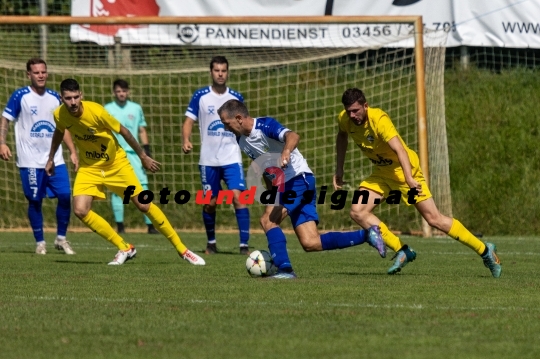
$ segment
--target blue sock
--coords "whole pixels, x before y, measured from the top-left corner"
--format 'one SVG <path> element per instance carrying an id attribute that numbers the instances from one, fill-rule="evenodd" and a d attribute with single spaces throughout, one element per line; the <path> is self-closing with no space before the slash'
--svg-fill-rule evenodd
<path id="1" fill-rule="evenodd" d="M 57 225 L 57 235 L 64 236 L 66 235 L 69 222 L 70 218 L 71 208 L 70 200 L 71 202 L 71 195 L 68 193 L 63 193 L 61 194 L 57 194 L 58 202 L 56 211 Z"/>
<path id="2" fill-rule="evenodd" d="M 249 238 L 250 232 L 249 233 L 250 225 L 250 216 L 248 208 L 241 209 L 236 209 L 235 212 L 237 220 L 239 230 L 240 240 L 240 245 L 248 245 Z"/>
<path id="3" fill-rule="evenodd" d="M 208 241 L 215 241 L 215 224 L 216 212 L 210 213 L 208 213 L 203 210 L 203 220 L 205 227 Z"/>
<path id="4" fill-rule="evenodd" d="M 358 245 L 364 243 L 366 239 L 367 231 L 363 230 L 351 232 L 331 232 L 321 235 L 321 243 L 324 250 L 329 250 L 340 249 Z"/>
<path id="5" fill-rule="evenodd" d="M 28 216 L 33 232 L 36 242 L 44 241 L 43 228 L 42 202 L 41 198 L 40 200 L 34 201 L 29 201 Z"/>
<path id="6" fill-rule="evenodd" d="M 286 238 L 281 228 L 277 227 L 268 231 L 266 234 L 268 242 L 268 246 L 275 265 L 281 270 L 292 271 L 292 265 L 291 265 L 286 246 Z"/>

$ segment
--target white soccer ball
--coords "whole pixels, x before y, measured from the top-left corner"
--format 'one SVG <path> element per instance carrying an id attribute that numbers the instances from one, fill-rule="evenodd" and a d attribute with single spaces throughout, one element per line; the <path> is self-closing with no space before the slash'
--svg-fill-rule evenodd
<path id="1" fill-rule="evenodd" d="M 248 273 L 253 277 L 262 277 L 271 275 L 275 273 L 276 269 L 273 263 L 270 253 L 264 250 L 256 250 L 251 252 L 249 256 L 246 261 L 246 268 Z"/>

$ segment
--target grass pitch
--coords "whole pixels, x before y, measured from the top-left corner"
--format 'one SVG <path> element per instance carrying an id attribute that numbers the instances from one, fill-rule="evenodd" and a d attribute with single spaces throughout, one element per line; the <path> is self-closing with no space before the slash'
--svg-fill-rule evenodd
<path id="1" fill-rule="evenodd" d="M 448 238 L 425 239 L 403 238 L 418 252 L 418 259 L 396 276 L 385 275 L 390 262 L 379 258 L 375 250 L 366 244 L 351 249 L 319 253 L 304 253 L 293 235 L 288 236 L 291 259 L 299 278 L 291 282 L 250 278 L 245 271 L 245 257 L 238 254 L 236 235 L 218 235 L 218 247 L 223 253 L 206 257 L 207 267 L 195 267 L 180 259 L 165 238 L 141 234 L 127 234 L 126 239 L 137 246 L 139 257 L 119 267 L 106 266 L 117 251 L 94 233 L 72 233 L 69 238 L 77 255 L 69 257 L 52 249 L 53 235 L 47 234 L 49 253 L 45 256 L 35 255 L 32 235 L 28 233 L 0 233 L 0 358 L 11 358 L 351 358 L 536 358 L 540 356 L 540 302 L 537 270 L 540 253 L 540 243 L 537 238 L 498 237 L 488 239 L 497 244 L 503 265 L 503 275 L 499 280 L 493 279 L 479 257 L 470 250 Z M 200 253 L 205 245 L 205 234 L 186 233 L 181 236 L 189 248 Z M 252 248 L 266 249 L 264 235 L 252 236 Z"/>

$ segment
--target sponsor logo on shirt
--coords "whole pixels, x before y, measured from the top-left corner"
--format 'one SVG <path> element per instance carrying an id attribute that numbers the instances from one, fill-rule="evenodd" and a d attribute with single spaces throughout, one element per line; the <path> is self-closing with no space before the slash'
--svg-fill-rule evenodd
<path id="1" fill-rule="evenodd" d="M 37 106 L 30 106 L 31 115 L 33 116 L 37 116 L 38 108 Z"/>
<path id="2" fill-rule="evenodd" d="M 98 140 L 98 137 L 94 135 L 89 135 L 83 134 L 85 135 L 80 136 L 77 134 L 75 134 L 75 138 L 81 141 L 86 141 L 94 143 L 95 142 Z"/>
<path id="3" fill-rule="evenodd" d="M 379 155 L 377 155 L 378 159 L 379 160 L 370 159 L 370 160 L 374 165 L 381 166 L 387 166 L 392 165 L 393 161 L 390 159 L 386 159 L 382 157 Z"/>
<path id="4" fill-rule="evenodd" d="M 101 150 L 102 152 L 100 153 L 96 151 L 87 151 L 85 152 L 86 158 L 97 160 L 104 159 L 105 161 L 109 161 L 109 156 L 106 152 L 107 148 L 106 146 L 102 144 L 101 146 Z"/>
<path id="5" fill-rule="evenodd" d="M 234 137 L 233 133 L 229 131 L 225 131 L 225 129 L 223 124 L 220 120 L 216 120 L 212 122 L 211 122 L 209 126 L 208 125 L 208 130 L 207 132 L 208 136 L 217 136 L 230 137 Z"/>
<path id="6" fill-rule="evenodd" d="M 36 122 L 32 127 L 30 131 L 30 137 L 37 138 L 52 138 L 53 134 L 55 130 L 55 126 L 51 123 L 48 121 L 43 120 Z"/>

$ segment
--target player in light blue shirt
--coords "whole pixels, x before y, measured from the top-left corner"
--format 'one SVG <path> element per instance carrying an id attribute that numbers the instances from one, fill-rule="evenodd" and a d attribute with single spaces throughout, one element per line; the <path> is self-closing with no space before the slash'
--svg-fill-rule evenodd
<path id="1" fill-rule="evenodd" d="M 316 208 L 316 183 L 315 178 L 305 159 L 297 148 L 300 136 L 270 117 L 254 118 L 250 117 L 247 107 L 241 102 L 237 100 L 230 100 L 217 110 L 221 120 L 227 130 L 235 134 L 241 150 L 254 160 L 264 155 L 274 153 L 280 156 L 277 164 L 270 164 L 264 168 L 264 175 L 268 181 L 272 181 L 271 185 L 279 188 L 280 194 L 280 202 L 276 205 L 267 205 L 265 212 L 259 220 L 267 237 L 269 249 L 278 271 L 272 278 L 283 279 L 296 279 L 286 248 L 286 238 L 280 227 L 281 222 L 289 215 L 295 232 L 303 248 L 306 252 L 329 250 L 351 247 L 367 242 L 377 250 L 383 259 L 386 255 L 386 249 L 377 225 L 365 230 L 346 232 L 331 232 L 320 235 L 317 228 L 319 220 Z M 275 178 L 282 178 L 282 183 L 275 183 Z"/>
<path id="2" fill-rule="evenodd" d="M 147 155 L 151 157 L 150 147 L 146 130 L 147 126 L 142 108 L 139 104 L 128 100 L 130 92 L 128 82 L 122 79 L 116 79 L 113 84 L 113 93 L 116 100 L 109 103 L 104 106 L 107 111 L 125 127 L 130 131 L 133 136 L 141 145 Z M 148 191 L 148 180 L 146 172 L 137 153 L 128 144 L 123 137 L 113 132 L 115 135 L 121 147 L 125 150 L 127 157 L 131 164 L 143 188 Z M 111 196 L 111 202 L 117 227 L 117 233 L 125 233 L 124 216 L 124 208 L 123 199 L 113 193 Z M 147 226 L 149 234 L 159 234 L 147 216 L 144 216 L 144 220 Z"/>

